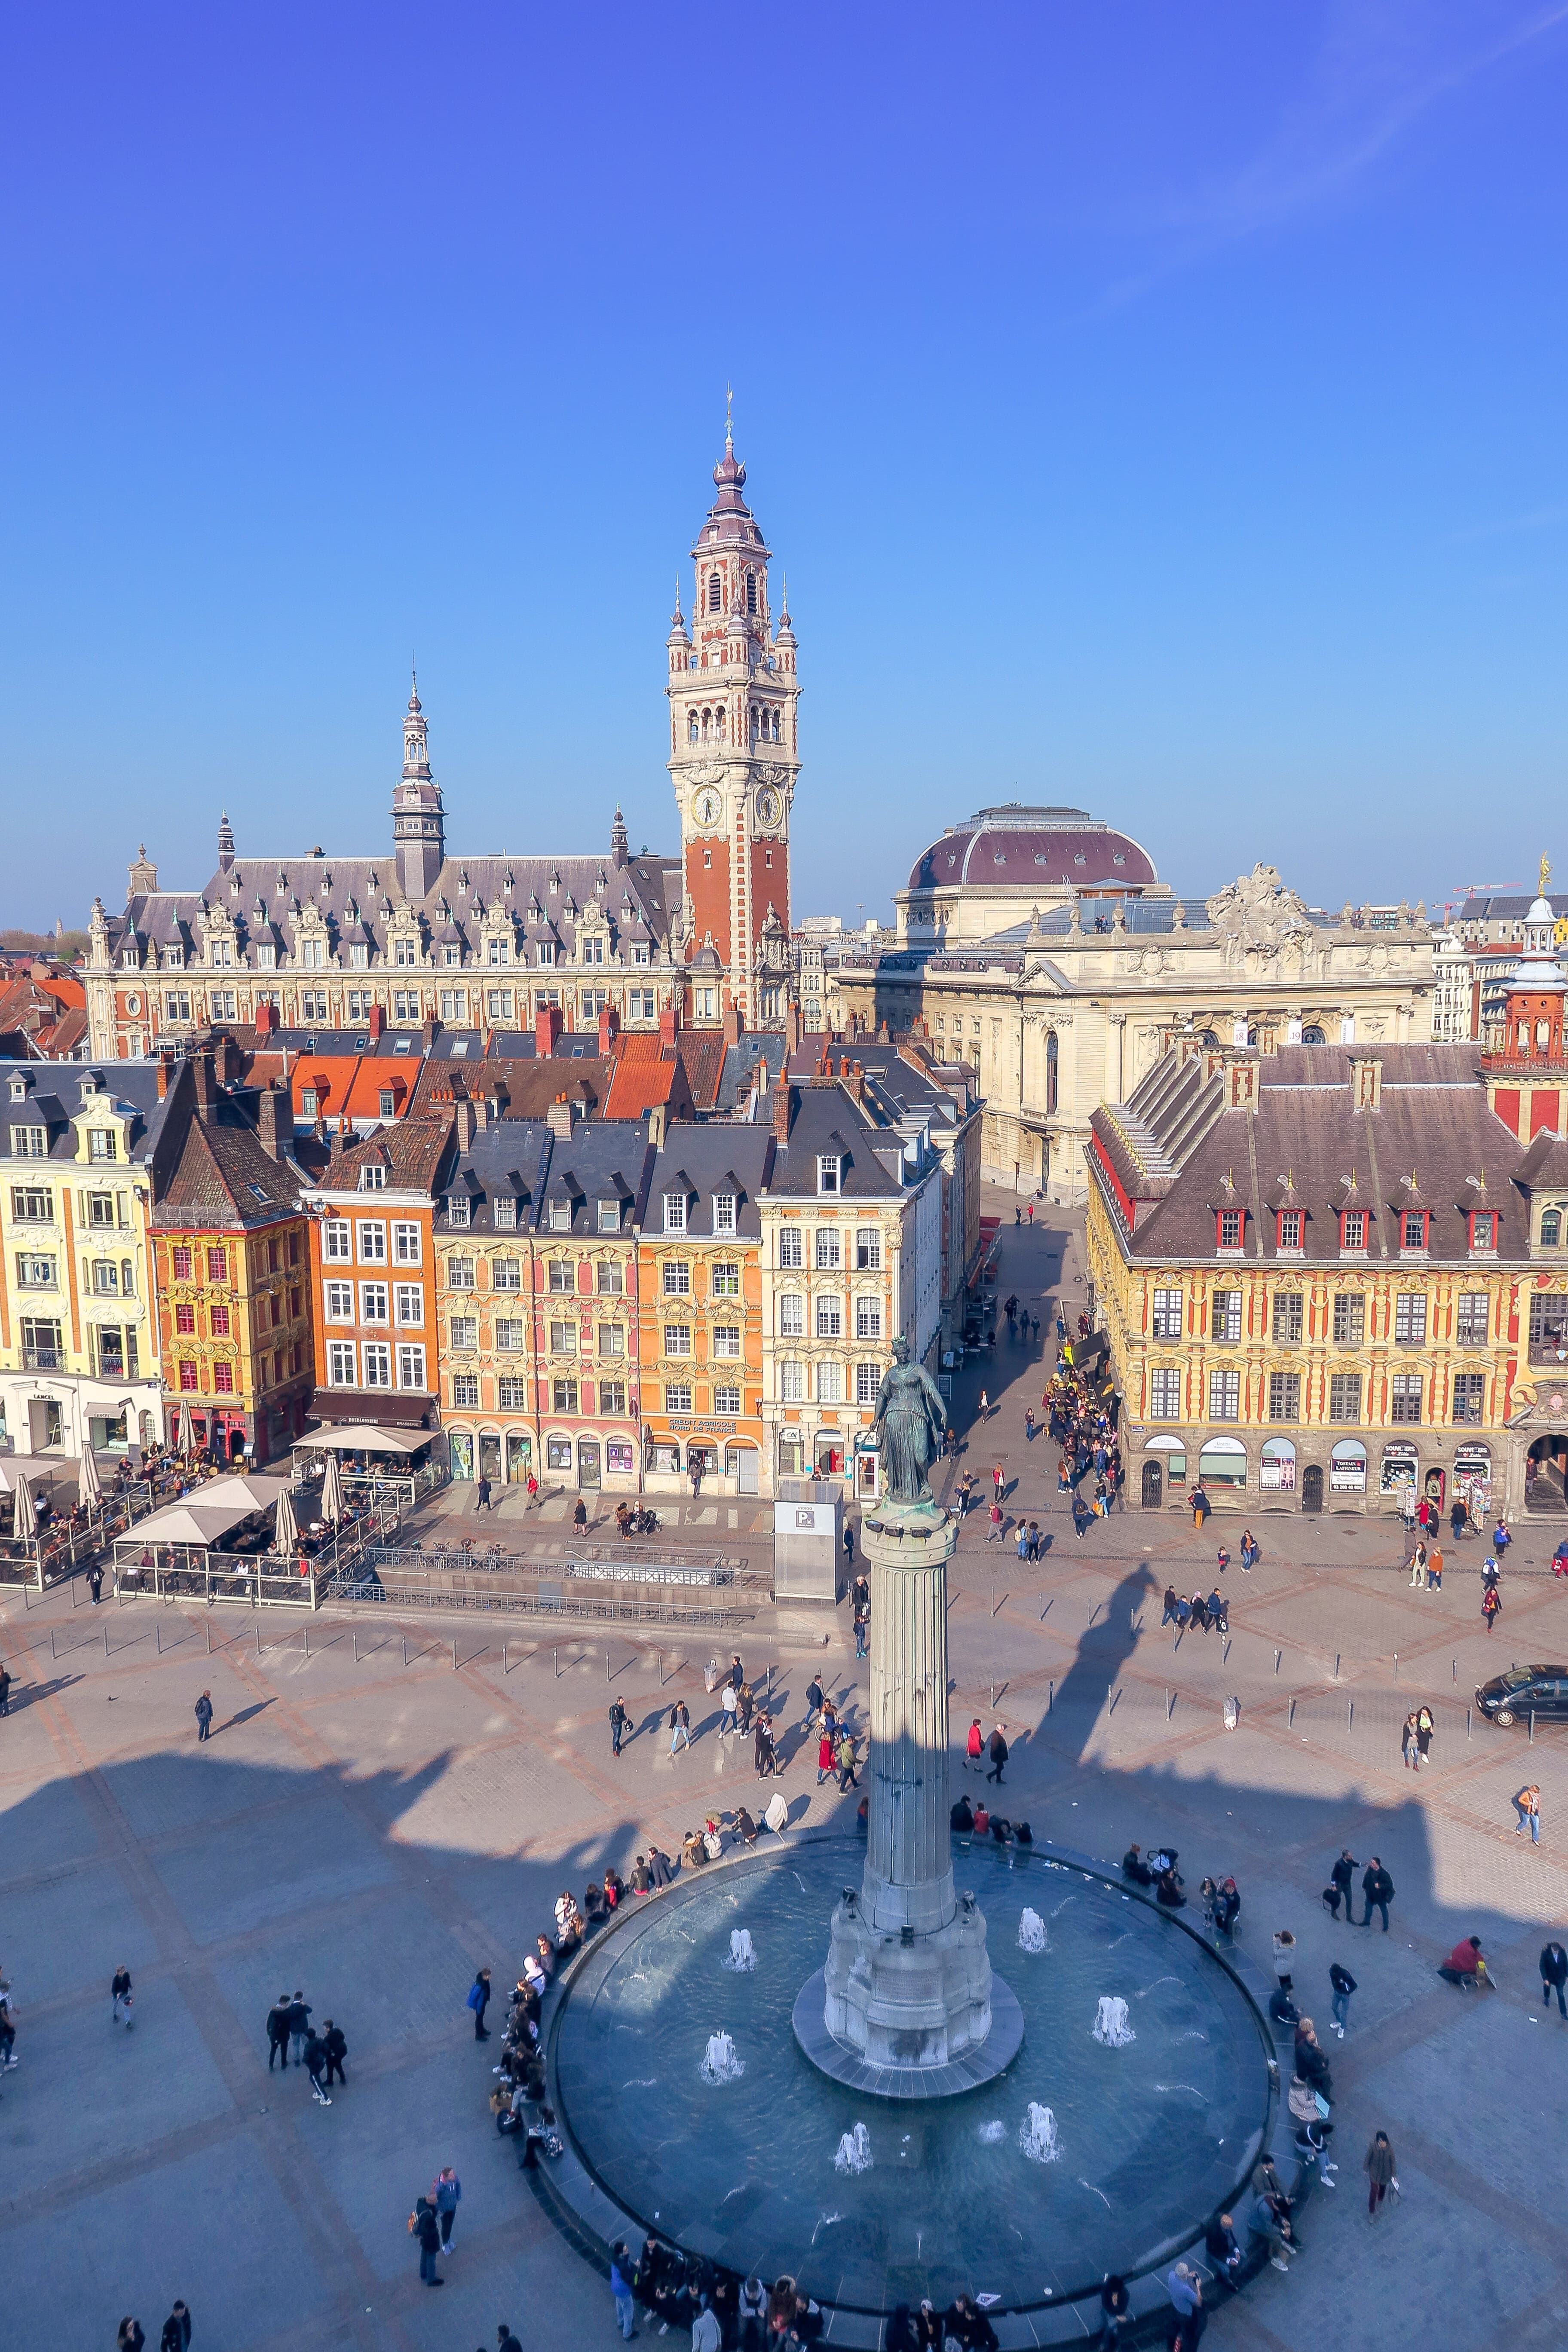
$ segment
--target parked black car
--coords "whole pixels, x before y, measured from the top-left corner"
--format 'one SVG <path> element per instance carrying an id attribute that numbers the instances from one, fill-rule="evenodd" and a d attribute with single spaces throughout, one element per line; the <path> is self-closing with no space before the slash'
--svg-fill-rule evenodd
<path id="1" fill-rule="evenodd" d="M 1551 1664 L 1514 1664 L 1503 1675 L 1476 1687 L 1475 1701 L 1483 1717 L 1505 1729 L 1534 1714 L 1540 1719 L 1568 1719 L 1568 1666 Z"/>

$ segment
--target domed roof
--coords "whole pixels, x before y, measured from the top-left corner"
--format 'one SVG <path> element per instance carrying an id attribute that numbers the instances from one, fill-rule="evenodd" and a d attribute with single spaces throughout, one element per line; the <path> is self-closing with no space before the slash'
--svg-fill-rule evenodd
<path id="1" fill-rule="evenodd" d="M 1091 890 L 1143 889 L 1159 879 L 1152 859 L 1136 841 L 1077 808 L 1010 805 L 984 809 L 926 849 L 911 869 L 908 887 L 914 890 L 936 887 Z"/>

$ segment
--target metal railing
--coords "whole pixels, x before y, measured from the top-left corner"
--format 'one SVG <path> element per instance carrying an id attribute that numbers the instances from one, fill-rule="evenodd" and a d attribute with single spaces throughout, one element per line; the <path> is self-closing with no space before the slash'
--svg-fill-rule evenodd
<path id="1" fill-rule="evenodd" d="M 581 1593 L 566 1593 L 552 1578 L 510 1575 L 496 1568 L 414 1568 L 405 1564 L 413 1555 L 399 1548 L 369 1550 L 360 1572 L 346 1570 L 330 1580 L 328 1599 L 387 1606 L 584 1622 L 714 1629 L 751 1622 L 754 1611 L 630 1598 L 611 1585 Z"/>
<path id="2" fill-rule="evenodd" d="M 47 1520 L 34 1538 L 0 1539 L 0 1584 L 30 1585 L 41 1592 L 66 1580 L 103 1551 L 129 1528 L 150 1514 L 161 1499 L 150 1482 L 139 1481 L 122 1487 L 109 1488 L 84 1515 L 65 1515 Z"/>
<path id="3" fill-rule="evenodd" d="M 395 1511 L 368 1511 L 341 1524 L 318 1553 L 232 1552 L 198 1545 L 142 1540 L 131 1534 L 120 1537 L 114 1547 L 114 1590 L 120 1599 L 189 1600 L 210 1605 L 229 1601 L 253 1607 L 284 1606 L 317 1612 L 337 1579 L 363 1574 L 367 1559 L 396 1532 L 400 1523 Z"/>

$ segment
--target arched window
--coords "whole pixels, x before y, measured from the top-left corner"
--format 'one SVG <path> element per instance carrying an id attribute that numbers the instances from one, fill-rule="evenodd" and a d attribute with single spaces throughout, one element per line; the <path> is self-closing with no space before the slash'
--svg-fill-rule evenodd
<path id="1" fill-rule="evenodd" d="M 755 573 L 749 571 L 746 576 L 746 608 L 749 615 L 755 616 L 758 608 L 757 602 L 757 585 Z"/>
<path id="2" fill-rule="evenodd" d="M 780 713 L 775 709 L 772 714 L 772 740 L 775 742 L 780 741 Z"/>
<path id="3" fill-rule="evenodd" d="M 1543 1212 L 1541 1225 L 1541 1240 L 1543 1247 L 1555 1247 L 1560 1244 L 1562 1227 L 1562 1212 L 1554 1207 Z"/>
<path id="4" fill-rule="evenodd" d="M 1306 1045 L 1321 1045 L 1325 1043 L 1325 1034 L 1320 1025 L 1307 1025 L 1302 1030 L 1301 1042 Z"/>
<path id="5" fill-rule="evenodd" d="M 698 713 L 694 710 L 689 714 L 689 741 L 696 742 L 700 738 L 700 727 Z"/>
<path id="6" fill-rule="evenodd" d="M 710 613 L 718 613 L 721 609 L 721 575 L 717 571 L 710 575 L 708 585 L 708 608 Z"/>
<path id="7" fill-rule="evenodd" d="M 1058 1040 L 1055 1031 L 1047 1031 L 1046 1040 L 1047 1077 L 1046 1095 L 1046 1111 L 1047 1116 L 1055 1114 L 1058 1108 Z"/>
<path id="8" fill-rule="evenodd" d="M 763 730 L 763 719 L 756 706 L 752 706 L 751 711 L 751 735 L 753 741 L 758 740 Z"/>
<path id="9" fill-rule="evenodd" d="M 725 740 L 726 727 L 726 714 L 721 707 L 714 712 L 714 730 L 717 740 Z"/>
<path id="10" fill-rule="evenodd" d="M 705 707 L 701 714 L 701 736 L 704 740 L 708 740 L 710 734 L 711 719 L 711 711 Z"/>

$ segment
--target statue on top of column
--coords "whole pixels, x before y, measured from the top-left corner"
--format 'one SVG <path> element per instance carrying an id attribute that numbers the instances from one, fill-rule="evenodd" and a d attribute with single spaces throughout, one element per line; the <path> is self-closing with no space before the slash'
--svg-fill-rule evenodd
<path id="1" fill-rule="evenodd" d="M 909 1340 L 900 1335 L 893 1343 L 894 1360 L 883 1378 L 877 1402 L 874 1422 L 882 1460 L 884 1490 L 889 1501 L 927 1505 L 933 1501 L 926 1475 L 929 1465 L 937 1457 L 947 1420 L 945 1405 L 936 1384 L 921 1365 L 911 1363 Z"/>

